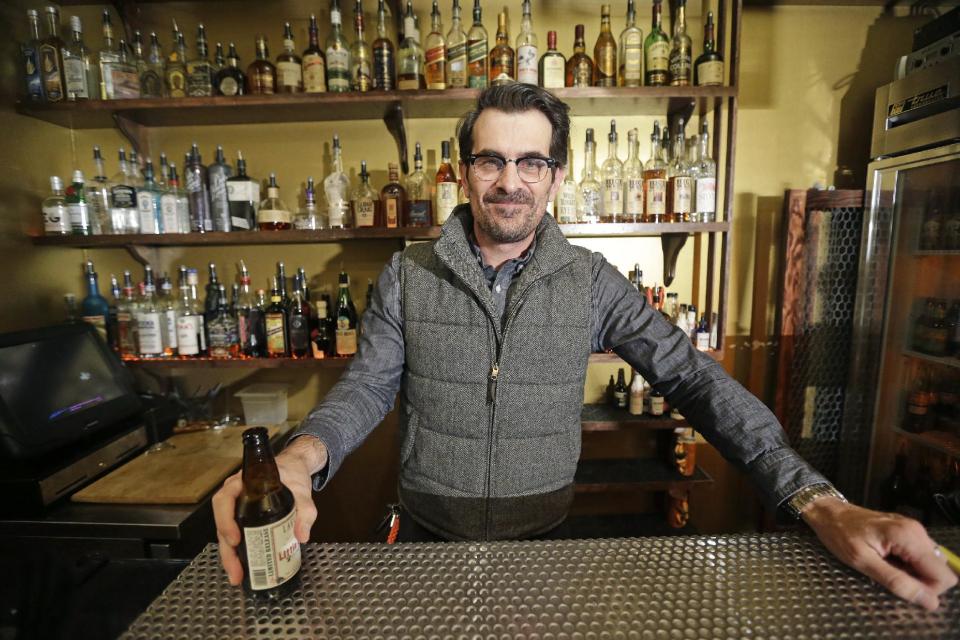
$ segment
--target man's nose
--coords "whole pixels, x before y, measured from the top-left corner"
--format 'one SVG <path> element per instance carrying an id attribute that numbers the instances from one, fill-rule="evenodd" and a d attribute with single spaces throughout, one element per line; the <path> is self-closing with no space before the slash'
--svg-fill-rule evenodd
<path id="1" fill-rule="evenodd" d="M 498 186 L 508 193 L 512 193 L 526 186 L 526 183 L 520 178 L 516 162 L 512 161 L 507 161 L 497 181 Z"/>

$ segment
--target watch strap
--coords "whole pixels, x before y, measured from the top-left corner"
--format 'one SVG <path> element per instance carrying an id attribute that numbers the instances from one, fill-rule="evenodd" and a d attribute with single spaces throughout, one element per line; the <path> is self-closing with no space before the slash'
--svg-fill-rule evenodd
<path id="1" fill-rule="evenodd" d="M 817 483 L 819 484 L 810 485 L 801 489 L 794 494 L 784 503 L 787 510 L 794 518 L 799 520 L 805 508 L 813 502 L 823 497 L 834 497 L 845 503 L 849 501 L 832 485 L 828 483 Z"/>

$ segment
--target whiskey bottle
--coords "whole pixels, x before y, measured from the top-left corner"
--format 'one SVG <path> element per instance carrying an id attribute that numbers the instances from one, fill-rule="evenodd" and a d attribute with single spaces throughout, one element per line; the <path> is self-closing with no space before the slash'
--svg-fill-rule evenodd
<path id="1" fill-rule="evenodd" d="M 623 222 L 624 203 L 623 182 L 623 165 L 617 154 L 618 138 L 615 120 L 611 120 L 610 131 L 608 135 L 608 157 L 601 168 L 603 181 L 603 209 L 600 222 L 609 223 Z"/>
<path id="2" fill-rule="evenodd" d="M 324 180 L 324 192 L 327 203 L 327 212 L 330 228 L 353 228 L 353 221 L 349 202 L 350 184 L 349 179 L 343 169 L 342 153 L 339 135 L 334 135 L 333 142 L 333 168 L 331 172 Z"/>
<path id="3" fill-rule="evenodd" d="M 71 40 L 62 50 L 66 96 L 68 100 L 84 100 L 98 97 L 98 90 L 97 67 L 93 64 L 90 52 L 83 41 L 82 24 L 79 16 L 70 16 Z"/>
<path id="4" fill-rule="evenodd" d="M 282 302 L 279 286 L 276 276 L 274 276 L 271 290 L 270 303 L 265 312 L 264 317 L 266 346 L 265 351 L 268 358 L 280 358 L 289 356 L 287 314 L 286 309 Z"/>
<path id="5" fill-rule="evenodd" d="M 260 200 L 260 183 L 249 178 L 246 172 L 246 162 L 242 155 L 242 152 L 238 151 L 237 166 L 237 175 L 228 178 L 226 182 L 228 205 L 230 216 L 231 231 L 248 231 L 257 229 L 257 210 Z"/>
<path id="6" fill-rule="evenodd" d="M 211 213 L 210 197 L 207 167 L 202 164 L 202 158 L 196 143 L 194 143 L 188 156 L 184 168 L 184 176 L 188 200 L 192 231 L 201 233 L 213 231 L 214 229 Z"/>
<path id="7" fill-rule="evenodd" d="M 667 202 L 670 222 L 690 222 L 693 209 L 694 180 L 690 172 L 690 167 L 687 161 L 685 127 L 684 119 L 678 119 L 677 131 L 675 135 L 673 159 L 668 168 L 668 179 Z"/>
<path id="8" fill-rule="evenodd" d="M 399 67 L 398 86 L 399 90 L 421 90 L 426 88 L 426 83 L 424 75 L 424 53 L 419 41 L 419 33 L 417 29 L 411 0 L 408 0 L 404 20 L 404 38 L 400 46 L 398 63 Z"/>
<path id="9" fill-rule="evenodd" d="M 626 25 L 620 36 L 619 45 L 619 63 L 618 86 L 638 87 L 643 84 L 643 34 L 641 29 L 636 26 L 636 13 L 634 0 L 628 0 L 627 10 Z"/>
<path id="10" fill-rule="evenodd" d="M 46 35 L 40 40 L 39 47 L 40 68 L 45 98 L 49 102 L 61 102 L 67 99 L 62 53 L 65 44 L 60 36 L 60 22 L 59 9 L 54 6 L 47 6 L 45 10 L 46 26 Z"/>
<path id="11" fill-rule="evenodd" d="M 662 154 L 659 122 L 655 120 L 651 140 L 651 156 L 643 171 L 644 189 L 644 222 L 653 223 L 666 222 L 667 166 Z"/>
<path id="12" fill-rule="evenodd" d="M 175 163 L 170 163 L 168 170 L 168 177 L 167 186 L 160 199 L 162 233 L 190 233 L 189 203 L 186 193 L 181 187 Z"/>
<path id="13" fill-rule="evenodd" d="M 247 79 L 246 87 L 250 94 L 273 94 L 276 90 L 276 69 L 269 59 L 269 54 L 266 36 L 258 35 L 256 39 L 256 59 L 248 66 L 246 75 Z"/>
<path id="14" fill-rule="evenodd" d="M 408 177 L 406 186 L 407 206 L 404 221 L 404 226 L 413 227 L 428 227 L 433 225 L 433 221 L 430 183 L 423 169 L 423 160 L 420 142 L 415 144 L 414 166 L 416 170 Z"/>
<path id="15" fill-rule="evenodd" d="M 135 320 L 137 328 L 137 355 L 141 358 L 157 358 L 164 356 L 163 337 L 164 326 L 161 317 L 161 312 L 156 300 L 156 288 L 152 268 L 149 264 L 145 266 L 143 295 L 135 312 Z"/>
<path id="16" fill-rule="evenodd" d="M 331 0 L 330 18 L 331 22 L 331 32 L 326 42 L 327 82 L 328 91 L 336 93 L 349 92 L 351 84 L 351 58 L 349 45 L 342 31 L 342 23 L 339 0 Z"/>
<path id="17" fill-rule="evenodd" d="M 243 95 L 247 93 L 246 86 L 246 76 L 240 68 L 240 60 L 233 42 L 230 42 L 226 63 L 216 75 L 215 82 L 216 90 L 219 95 L 232 96 Z"/>
<path id="18" fill-rule="evenodd" d="M 694 78 L 696 86 L 707 86 L 722 85 L 724 81 L 724 64 L 723 57 L 716 50 L 714 17 L 713 12 L 709 10 L 704 27 L 704 39 L 703 52 L 696 60 L 694 64 Z"/>
<path id="19" fill-rule="evenodd" d="M 213 80 L 225 64 L 225 59 L 222 42 L 216 42 L 213 63 L 211 70 L 211 80 Z"/>
<path id="20" fill-rule="evenodd" d="M 319 44 L 319 33 L 317 20 L 315 15 L 311 13 L 308 32 L 309 36 L 309 45 L 302 55 L 302 74 L 305 93 L 322 93 L 327 91 L 326 78 L 326 62 L 325 55 Z"/>
<path id="21" fill-rule="evenodd" d="M 209 344 L 209 357 L 217 359 L 230 359 L 239 357 L 239 333 L 236 319 L 230 311 L 228 306 L 226 290 L 224 284 L 219 284 L 217 291 L 217 302 L 216 309 L 208 324 Z"/>
<path id="22" fill-rule="evenodd" d="M 488 59 L 488 35 L 482 23 L 482 11 L 479 0 L 474 0 L 473 15 L 473 23 L 467 34 L 467 72 L 468 88 L 485 88 L 488 83 L 487 63 Z"/>
<path id="23" fill-rule="evenodd" d="M 696 170 L 695 198 L 694 205 L 696 214 L 695 222 L 708 223 L 716 221 L 716 164 L 710 156 L 709 145 L 709 136 L 706 118 L 701 123 L 701 128 L 698 141 L 699 147 L 698 160 Z"/>
<path id="24" fill-rule="evenodd" d="M 294 229 L 307 230 L 314 230 L 326 228 L 326 225 L 322 220 L 316 202 L 316 195 L 314 179 L 308 176 L 304 193 L 305 204 L 303 208 L 294 219 L 293 223 Z"/>
<path id="25" fill-rule="evenodd" d="M 557 194 L 554 209 L 557 222 L 561 224 L 570 224 L 577 223 L 577 194 L 578 190 L 575 178 L 574 167 L 573 152 L 572 147 L 568 146 L 566 170 L 562 184 Z"/>
<path id="26" fill-rule="evenodd" d="M 356 228 L 382 227 L 383 224 L 378 193 L 372 189 L 369 183 L 369 175 L 366 161 L 361 161 L 360 181 L 351 198 L 355 219 Z"/>
<path id="27" fill-rule="evenodd" d="M 64 194 L 64 186 L 60 177 L 56 176 L 50 176 L 51 195 L 42 202 L 42 212 L 45 235 L 70 235 L 69 214 Z"/>
<path id="28" fill-rule="evenodd" d="M 95 174 L 88 185 L 87 192 L 90 208 L 91 222 L 94 234 L 112 234 L 116 232 L 113 228 L 110 206 L 110 195 L 108 181 L 106 175 L 104 163 L 99 146 L 94 146 L 93 157 L 95 168 Z"/>
<path id="29" fill-rule="evenodd" d="M 623 368 L 619 368 L 617 379 L 614 389 L 614 406 L 619 409 L 626 409 L 628 404 L 628 389 L 625 382 L 625 373 Z"/>
<path id="30" fill-rule="evenodd" d="M 425 66 L 426 88 L 430 90 L 442 90 L 446 88 L 447 65 L 446 52 L 446 45 L 442 29 L 441 16 L 437 0 L 434 0 L 431 13 L 431 30 L 425 41 Z"/>
<path id="31" fill-rule="evenodd" d="M 208 45 L 206 37 L 205 27 L 201 22 L 197 28 L 196 44 L 197 56 L 186 63 L 187 81 L 187 96 L 206 97 L 213 95 L 213 77 L 214 69 L 208 57 Z"/>
<path id="32" fill-rule="evenodd" d="M 524 0 L 522 7 L 521 29 L 516 42 L 516 79 L 520 82 L 538 86 L 540 78 L 538 61 L 538 41 L 532 25 L 532 14 L 530 0 Z"/>
<path id="33" fill-rule="evenodd" d="M 304 91 L 302 63 L 301 58 L 297 54 L 293 31 L 289 22 L 285 22 L 284 29 L 283 52 L 278 55 L 276 64 L 277 76 L 277 93 L 299 93 Z"/>
<path id="34" fill-rule="evenodd" d="M 271 173 L 269 179 L 266 198 L 260 204 L 257 213 L 258 230 L 263 231 L 288 230 L 292 225 L 292 217 L 290 211 L 280 198 L 275 174 Z"/>
<path id="35" fill-rule="evenodd" d="M 140 233 L 149 234 L 158 234 L 162 232 L 161 208 L 160 200 L 162 193 L 155 183 L 155 175 L 152 160 L 147 158 L 144 172 L 144 183 L 137 191 L 137 204 L 140 221 Z"/>
<path id="36" fill-rule="evenodd" d="M 451 27 L 446 37 L 447 56 L 447 87 L 452 88 L 464 88 L 468 86 L 467 61 L 467 36 L 463 29 L 461 17 L 461 9 L 459 0 L 453 0 Z"/>
<path id="37" fill-rule="evenodd" d="M 662 28 L 662 0 L 653 0 L 652 11 L 652 27 L 644 42 L 644 61 L 646 85 L 651 86 L 664 86 L 669 85 L 670 41 Z"/>
<path id="38" fill-rule="evenodd" d="M 109 302 L 99 293 L 98 276 L 95 270 L 93 262 L 88 260 L 85 264 L 85 274 L 87 285 L 87 294 L 81 302 L 80 312 L 82 321 L 92 325 L 98 332 L 105 343 L 109 344 L 108 337 L 112 332 L 108 330 L 108 323 L 110 319 Z"/>
<path id="39" fill-rule="evenodd" d="M 676 11 L 676 20 L 674 26 L 673 35 L 669 57 L 670 86 L 688 86 L 692 84 L 692 41 L 686 31 L 685 10 L 686 0 L 677 0 Z"/>
<path id="40" fill-rule="evenodd" d="M 388 228 L 395 228 L 399 227 L 402 213 L 406 210 L 406 192 L 399 180 L 399 168 L 397 163 L 388 163 L 388 183 L 381 189 L 381 207 L 383 211 L 384 219 L 384 226 Z"/>
<path id="41" fill-rule="evenodd" d="M 489 55 L 489 82 L 491 86 L 506 84 L 514 82 L 516 77 L 515 64 L 515 53 L 510 44 L 507 20 L 507 13 L 505 9 L 498 14 L 498 27 L 496 35 L 496 43 Z"/>
<path id="42" fill-rule="evenodd" d="M 584 25 L 578 23 L 575 27 L 574 54 L 567 62 L 566 71 L 566 87 L 587 87 L 591 86 L 594 73 L 594 63 L 585 52 Z"/>
<path id="43" fill-rule="evenodd" d="M 172 50 L 168 57 L 165 69 L 165 82 L 167 95 L 172 98 L 179 98 L 186 97 L 187 91 L 186 48 L 183 34 L 178 27 L 176 21 L 173 21 Z"/>
<path id="44" fill-rule="evenodd" d="M 312 334 L 312 338 L 311 342 L 313 357 L 317 359 L 335 356 L 335 342 L 334 333 L 331 327 L 331 320 L 328 316 L 329 314 L 327 301 L 321 299 L 316 302 L 316 308 L 317 324 L 316 331 Z"/>
<path id="45" fill-rule="evenodd" d="M 294 358 L 303 358 L 312 356 L 310 337 L 310 308 L 308 303 L 304 300 L 301 288 L 295 286 L 293 290 L 288 315 L 288 330 L 290 349 L 290 355 Z"/>
<path id="46" fill-rule="evenodd" d="M 20 45 L 20 57 L 27 99 L 32 102 L 40 102 L 45 99 L 43 85 L 43 79 L 41 69 L 40 49 L 39 18 L 38 10 L 32 9 L 27 10 L 28 28 L 30 36 L 28 40 Z"/>
<path id="47" fill-rule="evenodd" d="M 447 139 L 441 142 L 441 163 L 436 176 L 436 196 L 435 200 L 436 222 L 438 226 L 444 224 L 450 216 L 458 203 L 459 195 L 459 184 L 451 162 L 450 143 Z"/>
<path id="48" fill-rule="evenodd" d="M 90 221 L 90 212 L 86 194 L 84 176 L 80 170 L 74 170 L 71 185 L 65 190 L 65 196 L 71 235 L 93 235 Z"/>
<path id="49" fill-rule="evenodd" d="M 281 303 L 285 310 L 288 306 L 289 300 L 287 293 L 287 279 L 285 273 L 285 263 L 282 261 L 278 261 L 276 265 L 276 272 L 277 284 L 281 299 Z"/>
<path id="50" fill-rule="evenodd" d="M 357 340 L 358 316 L 349 289 L 349 278 L 347 274 L 341 271 L 339 278 L 339 288 L 334 317 L 336 329 L 335 338 L 335 352 L 338 357 L 347 357 L 355 355 L 357 351 Z"/>
<path id="51" fill-rule="evenodd" d="M 596 163 L 596 144 L 594 138 L 594 131 L 591 127 L 586 130 L 585 155 L 585 161 L 581 181 L 578 188 L 578 222 L 585 223 L 595 223 L 599 222 L 603 204 L 602 187 L 597 178 L 598 174 Z"/>
<path id="52" fill-rule="evenodd" d="M 628 133 L 628 157 L 623 170 L 624 194 L 624 222 L 634 223 L 641 222 L 643 215 L 643 206 L 644 202 L 643 193 L 643 164 L 639 157 L 639 135 L 637 129 L 631 129 Z"/>
<path id="53" fill-rule="evenodd" d="M 593 86 L 613 87 L 617 86 L 617 45 L 611 31 L 610 4 L 602 4 L 601 9 L 601 28 L 594 49 L 594 69 Z"/>
<path id="54" fill-rule="evenodd" d="M 351 46 L 351 86 L 354 91 L 363 92 L 369 91 L 373 88 L 372 75 L 372 55 L 370 46 L 366 41 L 364 31 L 364 20 L 361 0 L 356 0 L 354 14 L 355 38 Z"/>
<path id="55" fill-rule="evenodd" d="M 166 95 L 164 75 L 165 71 L 165 66 L 163 52 L 156 32 L 150 32 L 150 46 L 143 70 L 140 73 L 140 79 L 141 97 L 160 98 Z"/>
<path id="56" fill-rule="evenodd" d="M 390 91 L 396 89 L 395 47 L 388 34 L 385 0 L 378 0 L 377 38 L 372 45 L 373 73 L 372 83 L 375 90 Z"/>
<path id="57" fill-rule="evenodd" d="M 258 289 L 256 293 L 256 302 L 250 313 L 249 328 L 250 334 L 250 342 L 246 354 L 249 357 L 266 357 L 266 339 L 265 316 L 268 305 L 264 289 Z"/>
<path id="58" fill-rule="evenodd" d="M 231 231 L 231 224 L 229 202 L 227 191 L 227 181 L 232 175 L 232 167 L 226 162 L 222 146 L 217 145 L 215 155 L 215 162 L 208 167 L 208 180 L 213 226 L 214 231 Z"/>
<path id="59" fill-rule="evenodd" d="M 539 76 L 540 86 L 546 88 L 563 88 L 565 85 L 565 76 L 566 60 L 562 53 L 557 50 L 557 35 L 556 31 L 548 31 L 547 36 L 547 51 L 544 53 L 539 62 Z"/>

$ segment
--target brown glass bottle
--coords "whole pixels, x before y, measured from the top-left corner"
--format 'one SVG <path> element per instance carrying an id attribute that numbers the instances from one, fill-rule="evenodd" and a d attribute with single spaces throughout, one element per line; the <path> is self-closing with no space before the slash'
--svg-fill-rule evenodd
<path id="1" fill-rule="evenodd" d="M 276 92 L 276 67 L 270 62 L 266 39 L 264 35 L 258 35 L 256 41 L 256 58 L 247 68 L 247 87 L 250 94 L 272 94 Z"/>
<path id="2" fill-rule="evenodd" d="M 584 25 L 579 24 L 575 26 L 575 32 L 574 53 L 567 62 L 566 71 L 566 87 L 587 87 L 591 86 L 594 70 L 594 63 L 585 52 Z"/>
<path id="3" fill-rule="evenodd" d="M 266 351 L 268 357 L 273 358 L 287 357 L 289 353 L 288 327 L 286 311 L 277 278 L 274 277 L 271 292 L 271 305 L 266 309 L 265 317 Z"/>
<path id="4" fill-rule="evenodd" d="M 515 63 L 515 53 L 510 44 L 507 22 L 507 14 L 505 10 L 498 13 L 498 27 L 496 35 L 496 44 L 489 54 L 489 81 L 491 86 L 506 84 L 515 81 L 516 76 Z"/>
<path id="5" fill-rule="evenodd" d="M 617 45 L 611 31 L 610 4 L 602 4 L 601 9 L 601 29 L 594 50 L 594 60 L 593 85 L 607 87 L 617 86 Z"/>
<path id="6" fill-rule="evenodd" d="M 303 75 L 304 91 L 308 93 L 319 93 L 326 92 L 326 61 L 324 52 L 319 43 L 317 18 L 311 13 L 308 32 L 309 36 L 309 47 L 303 52 L 301 62 Z"/>
<path id="7" fill-rule="evenodd" d="M 381 189 L 381 209 L 383 213 L 384 226 L 388 228 L 395 228 L 400 226 L 401 216 L 406 207 L 406 191 L 399 181 L 399 166 L 395 163 L 388 163 L 388 183 Z"/>
<path id="8" fill-rule="evenodd" d="M 281 483 L 278 469 L 270 447 L 268 432 L 265 427 L 255 427 L 243 431 L 244 451 L 242 473 L 243 490 L 236 502 L 236 519 L 242 534 L 238 552 L 244 571 L 244 590 L 256 598 L 278 599 L 290 594 L 298 587 L 301 563 L 300 546 L 294 532 L 296 513 L 294 498 L 290 490 Z"/>

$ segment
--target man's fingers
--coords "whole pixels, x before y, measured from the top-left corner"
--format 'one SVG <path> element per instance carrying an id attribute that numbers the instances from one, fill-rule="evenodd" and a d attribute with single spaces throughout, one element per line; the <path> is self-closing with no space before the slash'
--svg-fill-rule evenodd
<path id="1" fill-rule="evenodd" d="M 235 474 L 227 479 L 221 488 L 212 498 L 212 504 L 218 537 L 223 539 L 231 546 L 236 546 L 240 541 L 240 531 L 235 519 L 235 503 L 242 489 L 242 482 L 239 475 Z"/>
<path id="2" fill-rule="evenodd" d="M 317 510 L 312 498 L 312 495 L 308 492 L 305 496 L 298 493 L 294 493 L 297 512 L 295 524 L 295 534 L 299 542 L 303 544 L 308 543 L 310 536 L 311 528 L 317 517 Z"/>
<path id="3" fill-rule="evenodd" d="M 927 585 L 905 572 L 895 567 L 870 548 L 866 548 L 854 563 L 854 567 L 886 588 L 901 599 L 920 605 L 929 610 L 934 610 L 940 605 L 936 594 Z"/>
<path id="4" fill-rule="evenodd" d="M 241 584 L 243 577 L 243 569 L 238 555 L 234 546 L 226 542 L 222 535 L 218 535 L 218 547 L 221 563 L 227 575 L 230 584 L 236 586 Z"/>
<path id="5" fill-rule="evenodd" d="M 936 552 L 936 545 L 920 524 L 908 519 L 901 525 L 887 534 L 889 539 L 891 552 L 906 564 L 914 575 L 935 594 L 940 594 L 957 584 L 957 577 L 944 561 Z"/>

